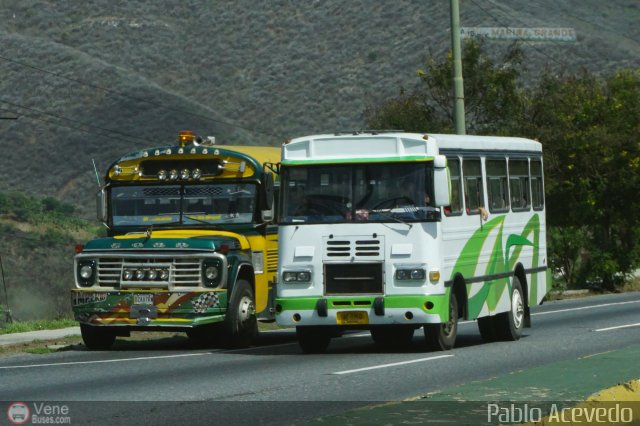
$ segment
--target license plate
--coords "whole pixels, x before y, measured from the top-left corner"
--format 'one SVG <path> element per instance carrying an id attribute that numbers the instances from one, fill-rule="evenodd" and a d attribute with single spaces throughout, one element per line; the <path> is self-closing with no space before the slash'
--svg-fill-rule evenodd
<path id="1" fill-rule="evenodd" d="M 336 322 L 340 325 L 355 325 L 368 324 L 368 313 L 364 311 L 341 311 L 337 313 Z"/>
<path id="2" fill-rule="evenodd" d="M 153 305 L 153 294 L 149 293 L 150 294 L 134 294 L 134 304 L 139 305 Z"/>

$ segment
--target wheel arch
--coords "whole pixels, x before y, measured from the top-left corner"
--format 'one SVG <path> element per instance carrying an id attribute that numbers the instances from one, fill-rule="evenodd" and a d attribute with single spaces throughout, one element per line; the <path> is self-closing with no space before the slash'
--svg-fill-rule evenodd
<path id="1" fill-rule="evenodd" d="M 247 281 L 250 285 L 255 297 L 255 276 L 252 264 L 247 263 L 243 263 L 239 265 L 233 281 L 233 285 L 235 288 L 235 284 L 238 280 L 243 279 Z"/>
<path id="2" fill-rule="evenodd" d="M 469 312 L 468 309 L 468 299 L 467 295 L 466 282 L 462 274 L 458 273 L 454 277 L 452 281 L 451 292 L 456 298 L 458 302 L 458 317 L 466 320 L 470 319 L 468 317 Z"/>

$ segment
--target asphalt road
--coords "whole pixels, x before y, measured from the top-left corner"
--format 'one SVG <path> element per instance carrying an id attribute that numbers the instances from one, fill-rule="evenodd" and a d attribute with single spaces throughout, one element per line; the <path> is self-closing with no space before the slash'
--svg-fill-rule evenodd
<path id="1" fill-rule="evenodd" d="M 78 350 L 0 359 L 0 401 L 63 401 L 75 416 L 73 423 L 90 420 L 93 424 L 110 423 L 118 419 L 135 424 L 159 424 L 169 420 L 197 424 L 286 424 L 297 423 L 379 401 L 398 401 L 457 385 L 546 364 L 626 347 L 640 342 L 640 293 L 627 293 L 545 303 L 532 309 L 532 328 L 526 329 L 520 342 L 483 343 L 475 322 L 460 323 L 457 347 L 449 352 L 427 352 L 421 330 L 416 333 L 412 347 L 402 352 L 383 352 L 376 347 L 367 332 L 351 333 L 333 340 L 327 352 L 321 355 L 303 355 L 298 347 L 292 329 L 262 333 L 257 346 L 243 350 L 192 350 L 185 338 L 140 342 L 118 342 L 111 352 L 94 352 Z"/>

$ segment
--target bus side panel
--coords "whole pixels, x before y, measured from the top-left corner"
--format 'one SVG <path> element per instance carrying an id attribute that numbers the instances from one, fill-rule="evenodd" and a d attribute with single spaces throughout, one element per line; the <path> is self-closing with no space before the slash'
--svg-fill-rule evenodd
<path id="1" fill-rule="evenodd" d="M 540 224 L 540 215 L 536 213 L 532 214 L 518 214 L 498 215 L 489 219 L 480 226 L 473 227 L 471 223 L 479 220 L 479 216 L 444 217 L 443 222 L 444 273 L 451 281 L 459 274 L 465 279 L 467 287 L 469 319 L 508 311 L 510 307 L 511 277 L 503 275 L 512 273 L 519 263 L 527 270 L 527 282 L 530 304 L 539 303 L 546 293 L 548 288 L 547 274 L 543 272 L 532 272 L 537 268 L 546 266 L 546 246 Z"/>

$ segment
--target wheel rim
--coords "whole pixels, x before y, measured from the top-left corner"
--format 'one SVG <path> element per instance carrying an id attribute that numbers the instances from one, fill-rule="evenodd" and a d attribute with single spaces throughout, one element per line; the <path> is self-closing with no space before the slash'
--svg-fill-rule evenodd
<path id="1" fill-rule="evenodd" d="M 255 314 L 255 307 L 251 298 L 247 296 L 243 296 L 239 303 L 238 316 L 238 321 L 241 325 L 245 323 Z"/>
<path id="2" fill-rule="evenodd" d="M 522 326 L 524 315 L 524 305 L 522 297 L 518 289 L 514 289 L 512 297 L 512 309 L 514 325 L 518 330 Z"/>

